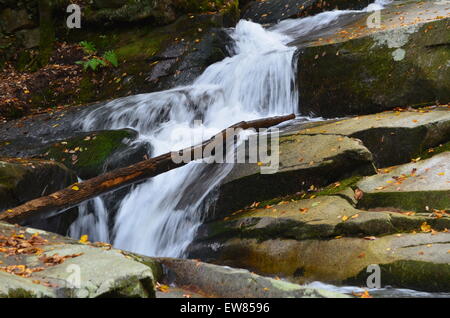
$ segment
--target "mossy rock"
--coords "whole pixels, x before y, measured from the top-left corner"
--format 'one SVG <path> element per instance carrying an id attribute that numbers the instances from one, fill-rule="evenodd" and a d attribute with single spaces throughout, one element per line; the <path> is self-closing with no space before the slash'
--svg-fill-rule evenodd
<path id="1" fill-rule="evenodd" d="M 381 265 L 381 281 L 382 287 L 389 286 L 436 292 L 450 292 L 450 281 L 448 277 L 450 238 L 450 233 L 426 234 L 415 234 L 390 235 L 372 240 L 368 240 L 361 238 L 337 238 L 329 240 L 310 240 L 300 241 L 285 239 L 276 239 L 260 242 L 255 239 L 245 239 L 235 238 L 218 245 L 205 244 L 199 247 L 189 256 L 219 264 L 249 269 L 262 275 L 276 275 L 301 284 L 316 281 L 335 284 L 352 284 L 362 286 L 366 286 L 370 274 L 366 271 L 371 264 Z"/>
<path id="2" fill-rule="evenodd" d="M 361 140 L 373 155 L 376 166 L 380 168 L 407 163 L 419 157 L 424 158 L 432 156 L 434 151 L 438 154 L 446 149 L 444 145 L 450 138 L 450 110 L 446 107 L 426 107 L 415 110 L 405 111 L 391 111 L 370 115 L 360 116 L 353 118 L 336 121 L 318 126 L 304 129 L 300 128 L 300 134 L 308 135 L 323 134 L 330 134 L 343 135 Z M 438 148 L 430 150 L 431 146 Z M 441 143 L 443 147 L 438 147 Z"/>
<path id="3" fill-rule="evenodd" d="M 74 173 L 62 164 L 50 161 L 31 159 L 1 158 L 0 161 L 0 211 L 17 206 L 26 202 L 55 192 L 68 186 L 76 181 L 76 177 Z"/>
<path id="4" fill-rule="evenodd" d="M 416 10 L 417 3 L 414 1 L 398 9 L 394 6 L 382 11 L 383 22 L 382 29 L 367 28 L 366 21 L 369 14 L 365 15 L 353 27 L 347 27 L 341 32 L 348 32 L 347 36 L 337 33 L 330 36 L 325 35 L 317 41 L 307 44 L 298 42 L 301 48 L 298 55 L 298 77 L 302 114 L 326 117 L 339 117 L 355 114 L 367 114 L 400 107 L 404 108 L 438 103 L 445 104 L 450 101 L 449 85 L 450 75 L 447 65 L 450 56 L 450 52 L 447 47 L 450 40 L 449 20 L 443 6 L 435 5 L 431 2 L 426 5 L 430 16 L 425 17 L 420 15 L 423 10 Z M 413 22 L 397 23 L 399 15 L 407 15 Z M 423 23 L 426 17 L 434 21 Z M 358 31 L 358 26 L 366 31 Z"/>
<path id="5" fill-rule="evenodd" d="M 356 185 L 365 193 L 358 205 L 360 208 L 370 209 L 382 207 L 387 208 L 387 207 L 426 213 L 435 210 L 450 210 L 450 191 L 449 178 L 450 172 L 449 168 L 450 156 L 450 152 L 444 152 L 429 159 L 392 168 L 385 173 L 363 179 Z"/>
<path id="6" fill-rule="evenodd" d="M 135 131 L 128 129 L 119 130 L 102 131 L 79 134 L 79 136 L 71 138 L 67 140 L 56 143 L 44 151 L 42 157 L 63 163 L 69 168 L 74 170 L 81 179 L 88 179 L 94 177 L 104 172 L 113 164 L 111 160 L 116 153 L 125 151 L 130 145 L 130 143 L 136 139 L 137 135 Z M 137 158 L 131 159 L 132 163 L 143 160 L 145 153 L 141 151 L 141 157 L 138 150 L 136 156 Z M 128 164 L 129 162 L 119 164 L 119 165 Z"/>
<path id="7" fill-rule="evenodd" d="M 225 216 L 229 213 L 243 208 L 255 202 L 263 202 L 281 196 L 291 195 L 299 192 L 306 191 L 312 186 L 318 188 L 327 186 L 337 181 L 356 176 L 373 174 L 375 170 L 372 160 L 372 154 L 363 146 L 359 140 L 336 135 L 301 135 L 297 133 L 279 137 L 279 168 L 276 173 L 270 174 L 261 173 L 263 168 L 257 164 L 247 163 L 237 164 L 221 185 L 219 198 L 214 208 L 207 220 L 217 219 Z"/>
<path id="8" fill-rule="evenodd" d="M 242 14 L 242 19 L 249 19 L 259 24 L 275 23 L 282 20 L 307 16 L 313 15 L 325 11 L 333 10 L 338 8 L 342 10 L 347 9 L 357 10 L 365 7 L 372 1 L 366 0 L 329 0 L 325 1 L 313 0 L 267 0 L 263 1 L 247 1 L 248 3 L 245 7 Z"/>

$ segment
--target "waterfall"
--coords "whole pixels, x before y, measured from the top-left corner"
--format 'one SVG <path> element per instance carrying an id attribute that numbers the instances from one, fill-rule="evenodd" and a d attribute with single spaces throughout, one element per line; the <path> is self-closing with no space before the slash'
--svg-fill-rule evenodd
<path id="1" fill-rule="evenodd" d="M 210 66 L 192 85 L 155 93 L 132 96 L 110 102 L 92 112 L 82 119 L 83 130 L 134 128 L 140 135 L 138 142 L 151 143 L 153 151 L 152 156 L 194 145 L 214 135 L 223 129 L 237 122 L 275 115 L 297 113 L 299 96 L 295 88 L 296 76 L 296 64 L 293 59 L 296 48 L 287 45 L 296 37 L 324 27 L 347 11 L 330 11 L 308 18 L 285 21 L 266 30 L 259 24 L 241 20 L 230 35 L 234 41 L 233 56 Z M 115 247 L 152 256 L 180 257 L 193 239 L 210 201 L 212 192 L 231 170 L 233 165 L 209 165 L 198 163 L 192 163 L 184 167 L 160 175 L 132 188 L 122 201 L 114 223 L 113 243 Z M 70 231 L 77 234 L 95 231 L 84 213 Z M 104 206 L 96 201 L 101 215 L 104 215 Z M 199 126 L 197 120 L 203 121 Z"/>

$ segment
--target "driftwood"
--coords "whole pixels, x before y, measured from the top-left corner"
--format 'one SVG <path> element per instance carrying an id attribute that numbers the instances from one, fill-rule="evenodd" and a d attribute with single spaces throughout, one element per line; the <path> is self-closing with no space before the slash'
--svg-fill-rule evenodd
<path id="1" fill-rule="evenodd" d="M 12 209 L 0 213 L 0 221 L 5 221 L 11 223 L 18 223 L 30 217 L 37 217 L 50 212 L 66 210 L 90 199 L 109 192 L 140 181 L 150 178 L 188 164 L 188 159 L 180 163 L 175 163 L 172 159 L 172 153 L 167 153 L 156 157 L 124 168 L 120 168 L 85 181 L 56 192 L 48 196 L 38 198 Z M 246 122 L 241 122 L 230 127 L 236 129 L 255 129 L 268 128 L 278 124 L 295 118 L 295 115 L 288 115 L 257 120 Z M 206 146 L 211 145 L 219 134 L 225 142 L 226 138 L 226 129 L 214 137 L 200 145 L 182 150 L 179 153 L 188 151 L 192 154 L 191 161 L 197 160 L 203 158 L 196 158 L 195 154 L 202 153 Z"/>

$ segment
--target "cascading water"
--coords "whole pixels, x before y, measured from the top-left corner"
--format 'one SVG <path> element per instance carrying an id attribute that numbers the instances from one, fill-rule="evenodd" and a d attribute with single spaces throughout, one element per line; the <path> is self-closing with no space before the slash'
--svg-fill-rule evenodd
<path id="1" fill-rule="evenodd" d="M 138 95 L 113 101 L 91 113 L 82 122 L 84 130 L 132 128 L 140 132 L 139 142 L 149 142 L 153 148 L 152 156 L 190 146 L 215 134 L 236 122 L 270 116 L 297 112 L 298 96 L 295 88 L 296 68 L 293 58 L 296 48 L 287 46 L 295 37 L 302 36 L 324 27 L 343 14 L 355 11 L 330 11 L 308 18 L 285 21 L 268 29 L 248 21 L 240 21 L 232 33 L 234 56 L 212 65 L 190 86 L 177 88 L 162 92 Z M 196 163 L 192 163 L 184 167 L 161 175 L 133 188 L 121 203 L 115 222 L 113 243 L 116 247 L 152 256 L 179 257 L 194 238 L 212 191 L 231 170 L 231 165 L 216 166 Z M 71 235 L 91 233 L 96 231 L 91 224 L 97 224 L 97 230 L 105 228 L 98 225 L 101 220 L 93 223 L 85 212 L 71 228 Z M 376 10 L 386 1 L 380 1 L 365 10 Z M 96 205 L 104 216 L 104 207 L 97 198 Z M 202 120 L 202 125 L 194 125 L 195 120 Z M 103 238 L 108 236 L 98 233 L 94 236 Z"/>

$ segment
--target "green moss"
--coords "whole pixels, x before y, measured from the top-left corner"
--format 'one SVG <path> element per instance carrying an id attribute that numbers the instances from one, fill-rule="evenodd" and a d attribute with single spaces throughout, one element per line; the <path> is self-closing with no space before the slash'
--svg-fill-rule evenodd
<path id="1" fill-rule="evenodd" d="M 443 210 L 450 210 L 450 197 L 448 191 L 417 191 L 413 192 L 388 192 L 366 193 L 358 203 L 358 209 L 385 208 L 394 208 L 406 211 L 413 211 L 425 213 L 432 209 Z"/>
<path id="2" fill-rule="evenodd" d="M 336 182 L 326 187 L 315 192 L 302 192 L 295 194 L 276 198 L 260 202 L 259 206 L 261 207 L 277 205 L 279 203 L 283 201 L 296 201 L 304 199 L 309 199 L 312 197 L 331 195 L 337 194 L 349 187 L 354 188 L 357 183 L 362 179 L 362 176 L 353 176 L 339 182 L 339 186 L 336 186 Z"/>
<path id="3" fill-rule="evenodd" d="M 335 195 L 350 187 L 351 188 L 355 188 L 356 184 L 364 177 L 361 176 L 353 176 L 351 177 L 343 180 L 339 182 L 339 185 L 336 183 L 333 184 L 314 194 L 317 196 Z"/>
<path id="4" fill-rule="evenodd" d="M 387 264 L 380 265 L 382 282 L 383 286 L 389 285 L 398 288 L 405 288 L 431 292 L 448 292 L 450 289 L 450 264 L 436 264 L 427 262 L 407 260 L 403 260 Z M 347 280 L 343 284 L 348 284 L 365 285 L 368 275 L 365 269 L 355 277 Z"/>
<path id="5" fill-rule="evenodd" d="M 95 87 L 93 83 L 92 84 L 90 75 L 85 74 L 82 79 L 79 86 L 80 90 L 79 94 L 77 96 L 77 103 L 87 103 L 95 99 L 96 94 L 95 93 Z"/>
<path id="6" fill-rule="evenodd" d="M 154 32 L 146 36 L 138 37 L 140 36 L 133 37 L 131 41 L 124 45 L 117 48 L 116 52 L 118 56 L 121 60 L 125 59 L 126 61 L 142 58 L 148 58 L 153 56 L 160 51 L 162 46 L 164 42 L 168 40 L 169 34 L 161 34 Z"/>
<path id="7" fill-rule="evenodd" d="M 53 10 L 52 3 L 47 0 L 39 0 L 40 27 L 40 46 L 39 44 L 40 51 L 40 55 L 39 59 L 41 66 L 47 65 L 53 53 L 55 40 L 56 40 L 56 33 L 53 18 Z"/>
<path id="8" fill-rule="evenodd" d="M 423 160 L 429 159 L 430 158 L 436 155 L 446 152 L 450 152 L 450 142 L 446 142 L 448 143 L 442 144 L 434 148 L 428 149 L 428 150 L 421 153 L 417 154 L 416 158 L 419 157 Z"/>
<path id="9" fill-rule="evenodd" d="M 55 144 L 46 151 L 45 157 L 65 164 L 69 168 L 75 170 L 81 178 L 87 178 L 95 176 L 103 171 L 103 167 L 108 158 L 117 150 L 124 146 L 123 141 L 126 138 L 133 138 L 134 134 L 128 130 L 119 130 L 115 131 L 107 131 L 95 133 L 86 136 L 75 138 Z"/>
<path id="10" fill-rule="evenodd" d="M 0 294 L 0 298 L 36 298 L 36 295 L 32 292 L 31 291 L 20 288 L 18 289 L 12 289 L 8 291 L 8 294 Z"/>

